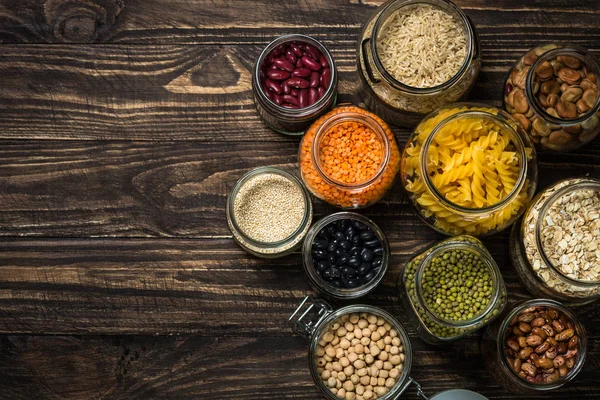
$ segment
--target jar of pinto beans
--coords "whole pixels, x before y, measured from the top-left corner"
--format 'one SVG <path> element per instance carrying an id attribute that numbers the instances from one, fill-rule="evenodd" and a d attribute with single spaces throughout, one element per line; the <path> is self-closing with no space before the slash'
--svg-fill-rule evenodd
<path id="1" fill-rule="evenodd" d="M 353 209 L 366 207 L 380 200 L 392 185 L 400 167 L 400 155 L 394 135 L 388 125 L 376 115 L 356 106 L 342 106 L 335 109 L 321 117 L 312 124 L 304 136 L 300 145 L 299 158 L 301 177 L 309 191 L 319 198 L 335 206 L 345 209 Z"/>

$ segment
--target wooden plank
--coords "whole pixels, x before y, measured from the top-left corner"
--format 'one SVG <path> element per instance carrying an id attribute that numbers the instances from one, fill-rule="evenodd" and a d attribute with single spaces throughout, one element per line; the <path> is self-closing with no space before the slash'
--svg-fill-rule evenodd
<path id="1" fill-rule="evenodd" d="M 83 43 L 106 42 L 150 43 L 191 43 L 256 41 L 265 43 L 268 39 L 294 30 L 347 41 L 347 29 L 359 29 L 377 6 L 383 4 L 384 0 L 316 0 L 276 2 L 265 0 L 253 1 L 250 7 L 246 1 L 238 0 L 223 3 L 205 0 L 190 1 L 186 0 L 93 0 L 73 2 L 50 1 L 43 5 L 38 0 L 4 0 L 0 6 L 0 22 L 3 27 L 0 36 L 2 43 L 39 43 L 72 42 Z M 522 41 L 524 30 L 544 41 L 558 40 L 565 35 L 574 40 L 593 41 L 588 35 L 594 32 L 595 21 L 594 16 L 600 9 L 598 3 L 593 0 L 572 2 L 563 0 L 522 2 L 518 0 L 507 0 L 493 3 L 483 0 L 460 0 L 456 1 L 475 22 L 483 34 L 492 33 L 485 30 L 490 27 L 501 28 L 500 33 Z M 563 25 L 568 30 L 554 29 Z"/>
<path id="2" fill-rule="evenodd" d="M 196 334 L 204 336 L 237 336 L 287 335 L 292 332 L 286 320 L 303 297 L 312 291 L 305 277 L 299 252 L 279 260 L 264 260 L 248 256 L 229 239 L 210 240 L 158 239 L 15 239 L 5 239 L 0 244 L 0 333 L 87 334 Z M 391 235 L 392 261 L 382 286 L 361 301 L 387 309 L 398 315 L 402 314 L 397 302 L 396 279 L 404 264 L 417 252 L 426 248 L 442 237 L 423 226 L 401 226 Z M 508 231 L 484 241 L 501 268 L 512 302 L 530 297 L 519 282 L 508 256 Z M 600 320 L 599 307 L 589 306 L 578 310 L 584 316 L 586 323 Z"/>
<path id="3" fill-rule="evenodd" d="M 256 112 L 251 91 L 252 67 L 264 44 L 200 45 L 62 45 L 2 45 L 0 49 L 0 138 L 88 140 L 108 139 L 115 140 L 159 140 L 252 141 L 262 140 L 293 141 L 298 140 L 274 132 L 265 125 Z M 503 83 L 510 65 L 530 44 L 510 42 L 495 33 L 488 41 L 482 38 L 484 66 L 470 99 L 500 105 Z M 356 67 L 354 40 L 334 41 L 326 41 L 332 51 L 340 72 L 339 101 L 358 103 Z M 598 37 L 585 35 L 596 43 L 595 54 L 600 54 Z"/>
<path id="4" fill-rule="evenodd" d="M 0 236 L 111 237 L 230 237 L 225 218 L 226 199 L 236 181 L 247 171 L 258 166 L 273 165 L 297 173 L 297 142 L 281 142 L 210 143 L 202 142 L 135 142 L 37 141 L 3 140 L 0 146 Z M 559 178 L 587 174 L 600 177 L 600 141 L 596 141 L 577 152 L 559 155 L 540 154 L 540 187 L 546 186 Z M 365 210 L 366 215 L 379 217 L 389 235 L 397 235 L 399 225 L 414 228 L 424 226 L 409 205 L 400 183 L 396 182 L 392 190 L 380 203 Z M 315 200 L 317 216 L 334 212 L 334 208 Z M 407 137 L 407 131 L 398 134 L 398 142 L 403 145 Z"/>
<path id="5" fill-rule="evenodd" d="M 288 399 L 311 400 L 322 399 L 309 374 L 307 356 L 308 342 L 303 338 L 291 335 L 280 337 L 232 337 L 228 338 L 180 337 L 95 337 L 11 336 L 0 337 L 0 397 L 16 400 L 85 399 L 111 398 L 116 400 L 147 399 L 191 399 L 209 398 L 247 400 Z M 478 391 L 490 399 L 526 399 L 531 397 L 514 395 L 492 382 L 479 357 L 479 337 L 472 337 L 442 348 L 430 346 L 417 339 L 411 341 L 414 351 L 414 359 L 410 375 L 418 381 L 429 396 L 437 392 L 454 388 L 466 388 Z M 556 400 L 585 399 L 597 399 L 597 367 L 600 356 L 600 341 L 596 335 L 589 343 L 591 349 L 586 364 L 574 383 L 552 392 L 551 398 Z M 418 400 L 414 390 L 409 390 L 401 398 Z"/>

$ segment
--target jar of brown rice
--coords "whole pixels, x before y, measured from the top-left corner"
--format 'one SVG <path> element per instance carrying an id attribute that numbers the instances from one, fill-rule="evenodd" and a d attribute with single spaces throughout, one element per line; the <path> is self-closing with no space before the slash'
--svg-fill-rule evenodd
<path id="1" fill-rule="evenodd" d="M 458 6 L 447 0 L 424 0 L 417 3 L 410 0 L 390 0 L 375 11 L 362 30 L 358 42 L 357 61 L 360 80 L 359 93 L 368 107 L 390 123 L 402 126 L 414 126 L 427 114 L 440 107 L 463 98 L 473 86 L 481 66 L 479 43 L 473 24 Z"/>

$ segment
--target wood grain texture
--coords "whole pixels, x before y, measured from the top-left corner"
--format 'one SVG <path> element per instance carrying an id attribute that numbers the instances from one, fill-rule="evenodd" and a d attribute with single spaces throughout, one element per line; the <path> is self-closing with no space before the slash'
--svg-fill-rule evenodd
<path id="1" fill-rule="evenodd" d="M 0 398 L 19 400 L 82 399 L 147 400 L 162 399 L 194 400 L 207 398 L 245 400 L 296 399 L 305 400 L 322 398 L 312 382 L 307 366 L 308 341 L 301 337 L 233 337 L 221 339 L 197 337 L 91 337 L 8 336 L 0 338 Z M 500 387 L 490 383 L 486 370 L 481 367 L 479 353 L 479 338 L 469 337 L 452 346 L 441 348 L 433 347 L 418 341 L 412 341 L 415 354 L 411 375 L 421 383 L 428 395 L 456 387 L 458 382 L 464 387 L 481 393 L 491 400 L 525 399 L 529 397 L 513 395 Z M 553 392 L 550 398 L 555 400 L 596 399 L 598 351 L 592 354 L 574 383 Z M 412 400 L 420 399 L 412 390 L 401 398 Z M 82 371 L 80 379 L 68 380 L 74 371 Z M 600 341 L 594 339 L 590 343 L 594 349 L 600 348 Z"/>

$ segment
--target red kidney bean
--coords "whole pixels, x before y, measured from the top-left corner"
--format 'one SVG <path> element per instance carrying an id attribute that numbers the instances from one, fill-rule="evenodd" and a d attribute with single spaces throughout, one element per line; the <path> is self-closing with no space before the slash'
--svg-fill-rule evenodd
<path id="1" fill-rule="evenodd" d="M 312 71 L 310 69 L 306 68 L 297 68 L 292 72 L 292 76 L 295 77 L 300 77 L 305 78 L 311 76 Z"/>
<path id="2" fill-rule="evenodd" d="M 289 78 L 291 74 L 289 72 L 276 69 L 272 69 L 267 71 L 267 75 L 270 79 L 278 81 L 285 80 Z"/>
<path id="3" fill-rule="evenodd" d="M 326 89 L 321 86 L 320 86 L 317 88 L 318 94 L 319 99 L 324 96 L 324 95 L 326 91 Z"/>
<path id="4" fill-rule="evenodd" d="M 278 95 L 273 93 L 272 95 L 272 99 L 276 104 L 281 105 L 283 103 L 283 99 L 282 96 Z"/>
<path id="5" fill-rule="evenodd" d="M 307 54 L 315 61 L 319 62 L 320 58 L 322 54 L 317 48 L 309 44 L 307 44 L 305 49 Z"/>
<path id="6" fill-rule="evenodd" d="M 319 98 L 318 90 L 315 88 L 310 88 L 308 92 L 308 100 L 307 105 L 309 106 L 315 103 Z"/>
<path id="7" fill-rule="evenodd" d="M 329 64 L 327 58 L 323 55 L 322 54 L 319 60 L 319 61 L 322 67 L 325 68 L 329 67 Z"/>
<path id="8" fill-rule="evenodd" d="M 321 84 L 324 88 L 328 88 L 330 84 L 331 80 L 331 70 L 330 68 L 326 68 L 322 71 L 321 78 Z"/>
<path id="9" fill-rule="evenodd" d="M 319 86 L 320 84 L 320 76 L 318 72 L 315 71 L 311 73 L 310 78 L 310 87 L 315 88 Z"/>
<path id="10" fill-rule="evenodd" d="M 292 104 L 298 106 L 300 105 L 298 98 L 291 95 L 283 95 L 283 100 L 284 102 Z"/>
<path id="11" fill-rule="evenodd" d="M 278 46 L 273 50 L 273 54 L 276 56 L 278 56 L 284 54 L 286 48 L 285 44 L 282 44 Z"/>
<path id="12" fill-rule="evenodd" d="M 273 63 L 278 67 L 285 70 L 289 72 L 293 72 L 295 68 L 293 64 L 289 61 L 287 59 L 283 58 L 279 57 L 281 58 L 276 58 Z"/>
<path id="13" fill-rule="evenodd" d="M 301 59 L 297 59 L 299 60 L 296 63 L 296 68 L 304 68 L 304 64 L 303 64 Z"/>
<path id="14" fill-rule="evenodd" d="M 299 90 L 297 89 L 292 89 L 290 93 L 292 96 L 297 97 L 298 97 L 299 93 Z"/>
<path id="15" fill-rule="evenodd" d="M 269 66 L 272 65 L 274 60 L 276 56 L 275 57 L 274 53 L 270 53 L 267 57 L 265 63 L 265 65 Z"/>
<path id="16" fill-rule="evenodd" d="M 301 59 L 303 64 L 308 68 L 314 71 L 318 71 L 321 69 L 321 65 L 307 55 L 304 55 Z"/>
<path id="17" fill-rule="evenodd" d="M 267 85 L 263 85 L 263 91 L 268 98 L 273 101 L 273 97 L 274 93 L 265 86 Z"/>
<path id="18" fill-rule="evenodd" d="M 279 70 L 279 68 L 274 64 L 273 64 L 266 70 Z"/>
<path id="19" fill-rule="evenodd" d="M 298 97 L 300 108 L 303 108 L 307 106 L 308 104 L 308 91 L 307 89 L 303 89 L 301 90 L 300 91 Z"/>
<path id="20" fill-rule="evenodd" d="M 265 86 L 269 89 L 277 94 L 282 94 L 282 87 L 276 82 L 270 79 L 266 79 L 265 82 Z"/>
<path id="21" fill-rule="evenodd" d="M 290 93 L 292 89 L 291 88 L 287 83 L 287 81 L 284 81 L 282 84 L 282 89 L 284 94 L 288 94 Z"/>
<path id="22" fill-rule="evenodd" d="M 287 49 L 286 52 L 286 59 L 290 61 L 291 63 L 295 64 L 297 61 L 297 57 L 294 52 L 290 49 Z"/>
<path id="23" fill-rule="evenodd" d="M 286 108 L 295 109 L 296 109 L 298 108 L 299 107 L 292 104 L 287 103 L 283 103 L 282 106 Z"/>
<path id="24" fill-rule="evenodd" d="M 296 77 L 291 77 L 293 78 L 290 78 L 286 81 L 288 85 L 295 88 L 304 89 L 309 87 L 310 85 L 309 81 L 305 79 Z"/>
<path id="25" fill-rule="evenodd" d="M 296 43 L 290 43 L 289 47 L 290 47 L 292 51 L 297 55 L 295 56 L 301 57 L 305 54 L 303 52 L 300 48 Z"/>

